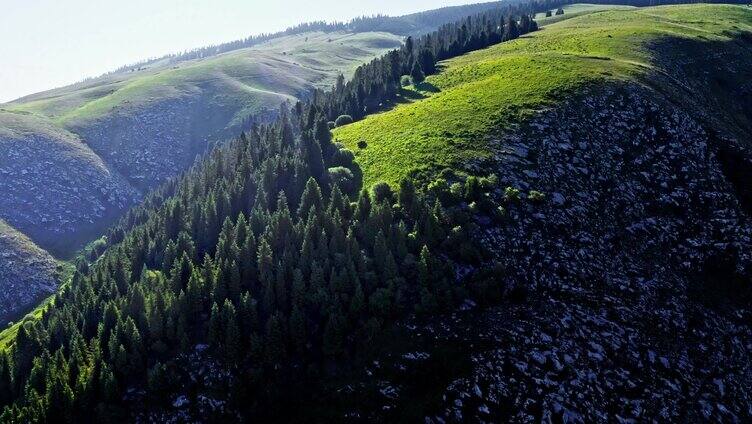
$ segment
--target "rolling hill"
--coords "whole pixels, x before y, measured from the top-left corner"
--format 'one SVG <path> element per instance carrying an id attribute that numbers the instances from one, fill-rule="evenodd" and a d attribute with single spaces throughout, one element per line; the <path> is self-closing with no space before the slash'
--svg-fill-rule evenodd
<path id="1" fill-rule="evenodd" d="M 393 186 L 412 175 L 429 191 L 477 217 L 472 224 L 455 228 L 481 240 L 505 276 L 496 280 L 510 301 L 500 306 L 416 325 L 405 338 L 421 341 L 401 352 L 452 352 L 453 363 L 467 363 L 465 369 L 431 367 L 430 376 L 449 374 L 434 395 L 437 419 L 506 422 L 546 421 L 601 422 L 661 417 L 667 421 L 748 420 L 749 398 L 731 393 L 749 393 L 749 341 L 749 283 L 752 278 L 752 225 L 748 184 L 752 162 L 752 107 L 752 9 L 740 6 L 685 5 L 595 12 L 551 24 L 528 36 L 446 61 L 438 74 L 405 91 L 402 105 L 335 130 L 334 139 L 353 151 L 368 186 L 384 180 Z M 381 368 L 399 370 L 384 384 L 400 394 L 430 390 L 403 377 L 428 372 L 424 363 L 402 360 L 392 351 L 378 358 Z M 364 411 L 408 409 L 414 398 L 383 399 Z M 352 407 L 370 396 L 352 395 Z M 373 416 L 388 420 L 399 416 L 376 412 Z M 364 374 L 358 382 L 366 385 L 374 380 Z M 730 346 L 726 352 L 708 346 Z"/>
<path id="2" fill-rule="evenodd" d="M 274 117 L 283 103 L 305 99 L 316 89 L 331 88 L 339 75 L 351 76 L 358 66 L 402 44 L 405 36 L 430 31 L 459 17 L 496 7 L 498 2 L 445 8 L 399 17 L 383 16 L 357 19 L 349 23 L 304 25 L 282 32 L 147 61 L 69 86 L 31 95 L 0 106 L 0 190 L 6 198 L 0 204 L 0 218 L 57 258 L 69 259 L 88 242 L 100 236 L 114 221 L 162 182 L 182 172 L 214 145 L 235 136 L 252 122 L 266 122 Z"/>
<path id="3" fill-rule="evenodd" d="M 21 422 L 56 419 L 73 422 L 258 420 L 300 422 L 745 422 L 752 419 L 752 308 L 752 224 L 750 207 L 752 8 L 701 4 L 637 8 L 571 5 L 569 18 L 550 21 L 539 30 L 527 19 L 539 3 L 505 9 L 518 20 L 492 13 L 470 17 L 419 40 L 417 53 L 408 45 L 372 63 L 348 84 L 284 112 L 270 124 L 252 129 L 217 149 L 120 221 L 67 285 L 25 321 L 0 334 L 0 401 L 4 419 Z M 364 110 L 364 103 L 392 108 L 329 132 L 330 117 Z M 425 82 L 401 88 L 405 68 L 419 81 L 419 61 L 433 67 L 439 54 L 448 57 Z M 363 188 L 351 177 L 363 174 Z"/>
<path id="4" fill-rule="evenodd" d="M 402 37 L 384 33 L 306 33 L 271 40 L 254 47 L 168 66 L 152 65 L 133 72 L 118 73 L 76 85 L 32 96 L 1 106 L 0 117 L 2 184 L 5 193 L 12 193 L 11 201 L 3 204 L 0 216 L 56 255 L 67 256 L 97 235 L 152 187 L 187 168 L 197 156 L 204 153 L 210 142 L 222 141 L 235 135 L 248 118 L 269 119 L 283 103 L 303 98 L 315 88 L 330 87 L 340 73 L 351 74 L 357 65 L 400 45 Z"/>
<path id="5" fill-rule="evenodd" d="M 409 98 L 427 97 L 334 131 L 335 137 L 354 152 L 368 185 L 383 180 L 394 185 L 411 172 L 428 172 L 435 176 L 445 167 L 462 169 L 496 154 L 489 142 L 499 131 L 540 110 L 552 106 L 588 86 L 632 82 L 657 85 L 656 89 L 683 102 L 687 92 L 703 93 L 690 101 L 694 111 L 710 110 L 722 128 L 743 142 L 750 129 L 749 105 L 722 101 L 738 91 L 749 93 L 750 60 L 747 34 L 750 28 L 745 20 L 749 10 L 731 6 L 724 10 L 732 19 L 718 21 L 712 13 L 720 9 L 712 5 L 694 8 L 670 7 L 663 9 L 600 12 L 570 19 L 519 40 L 445 62 L 442 71 L 405 95 Z M 718 69 L 718 75 L 709 80 L 700 77 L 710 69 Z M 366 148 L 357 147 L 362 139 L 368 144 Z M 731 96 L 735 100 L 744 101 L 745 96 Z M 696 105 L 705 98 L 711 104 Z M 703 19 L 703 11 L 710 13 Z"/>
<path id="6" fill-rule="evenodd" d="M 69 257 L 86 242 L 94 238 L 150 189 L 184 170 L 213 143 L 231 138 L 250 122 L 271 120 L 283 103 L 305 99 L 315 88 L 331 88 L 339 74 L 350 76 L 358 66 L 400 45 L 405 36 L 433 30 L 439 25 L 469 14 L 495 7 L 497 2 L 446 8 L 399 17 L 362 18 L 347 24 L 317 24 L 312 31 L 290 30 L 246 42 L 201 49 L 201 58 L 188 54 L 151 60 L 70 86 L 28 96 L 0 106 L 0 188 L 13 196 L 0 207 L 0 217 L 58 257 Z M 30 181 L 46 181 L 44 185 L 30 187 Z M 74 166 L 65 158 L 80 157 Z M 41 169 L 45 178 L 36 179 Z"/>

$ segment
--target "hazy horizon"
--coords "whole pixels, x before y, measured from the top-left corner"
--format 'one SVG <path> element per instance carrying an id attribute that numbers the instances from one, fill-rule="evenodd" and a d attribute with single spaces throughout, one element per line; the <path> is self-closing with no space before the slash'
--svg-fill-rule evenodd
<path id="1" fill-rule="evenodd" d="M 68 85 L 112 71 L 122 66 L 153 58 L 201 47 L 235 40 L 262 33 L 273 33 L 301 23 L 313 21 L 342 21 L 365 15 L 384 14 L 395 16 L 443 7 L 482 2 L 478 0 L 415 0 L 408 4 L 394 0 L 368 0 L 347 3 L 324 0 L 315 2 L 296 0 L 276 3 L 235 0 L 206 1 L 165 0 L 156 2 L 135 0 L 125 4 L 110 1 L 90 4 L 84 0 L 70 0 L 64 3 L 51 0 L 31 0 L 27 2 L 0 1 L 2 16 L 0 20 L 0 38 L 12 41 L 0 44 L 0 103 L 9 102 L 28 95 Z"/>

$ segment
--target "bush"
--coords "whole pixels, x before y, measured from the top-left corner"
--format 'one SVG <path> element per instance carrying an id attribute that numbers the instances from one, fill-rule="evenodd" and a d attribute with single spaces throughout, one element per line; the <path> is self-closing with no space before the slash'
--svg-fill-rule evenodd
<path id="1" fill-rule="evenodd" d="M 353 164 L 355 159 L 354 155 L 350 150 L 346 149 L 338 149 L 333 155 L 331 160 L 333 167 L 341 166 L 342 167 L 351 168 Z"/>
<path id="2" fill-rule="evenodd" d="M 449 186 L 448 182 L 444 178 L 439 178 L 428 184 L 427 190 L 432 193 L 439 199 L 443 202 L 447 202 L 450 195 Z"/>
<path id="3" fill-rule="evenodd" d="M 411 78 L 414 84 L 416 85 L 422 83 L 425 79 L 425 75 L 421 66 L 420 63 L 416 61 L 413 65 L 413 67 L 411 71 Z"/>
<path id="4" fill-rule="evenodd" d="M 355 188 L 355 179 L 353 174 L 351 170 L 344 167 L 339 166 L 337 167 L 329 168 L 328 171 L 330 181 L 334 184 L 340 187 L 341 190 L 346 193 L 352 193 Z"/>
<path id="5" fill-rule="evenodd" d="M 531 190 L 528 195 L 528 198 L 531 202 L 536 203 L 541 203 L 545 200 L 545 196 L 546 195 L 541 192 L 535 190 Z"/>
<path id="6" fill-rule="evenodd" d="M 336 127 L 336 123 L 334 121 L 331 121 L 327 122 L 327 127 L 331 130 L 332 130 Z"/>
<path id="7" fill-rule="evenodd" d="M 481 178 L 480 181 L 481 187 L 486 191 L 490 191 L 494 189 L 498 184 L 499 183 L 498 178 L 495 174 L 491 174 L 487 177 Z"/>
<path id="8" fill-rule="evenodd" d="M 547 17 L 551 17 L 553 14 L 551 10 L 547 10 L 545 16 Z"/>
<path id="9" fill-rule="evenodd" d="M 359 149 L 364 149 L 366 148 L 368 144 L 367 143 L 364 139 L 362 139 L 358 141 L 357 145 Z"/>
<path id="10" fill-rule="evenodd" d="M 564 12 L 563 8 L 559 8 L 556 12 L 557 17 L 558 16 L 561 15 L 564 15 L 565 12 Z"/>
<path id="11" fill-rule="evenodd" d="M 519 201 L 520 197 L 520 190 L 513 187 L 506 187 L 504 195 L 504 199 L 508 202 L 515 202 Z"/>
<path id="12" fill-rule="evenodd" d="M 335 127 L 339 127 L 353 123 L 353 118 L 349 115 L 341 115 L 336 119 L 335 123 Z"/>
<path id="13" fill-rule="evenodd" d="M 450 192 L 455 199 L 460 200 L 463 198 L 464 194 L 464 189 L 463 185 L 458 182 L 456 182 L 450 185 Z"/>
<path id="14" fill-rule="evenodd" d="M 406 87 L 412 84 L 412 81 L 410 76 L 408 75 L 403 75 L 400 80 L 401 85 L 402 87 Z"/>
<path id="15" fill-rule="evenodd" d="M 479 180 L 476 176 L 471 176 L 466 180 L 465 185 L 465 196 L 468 201 L 472 201 L 479 200 L 482 194 L 481 185 Z"/>
<path id="16" fill-rule="evenodd" d="M 394 194 L 390 186 L 385 182 L 377 182 L 372 188 L 372 193 L 374 202 L 381 203 L 387 200 L 390 202 L 394 202 Z"/>

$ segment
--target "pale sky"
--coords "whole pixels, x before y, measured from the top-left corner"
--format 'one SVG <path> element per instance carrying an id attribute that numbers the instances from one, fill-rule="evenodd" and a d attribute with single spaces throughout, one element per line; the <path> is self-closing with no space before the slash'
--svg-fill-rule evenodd
<path id="1" fill-rule="evenodd" d="M 95 76 L 140 60 L 246 37 L 253 34 L 278 31 L 299 23 L 320 20 L 346 20 L 357 16 L 381 13 L 394 16 L 446 6 L 475 3 L 480 0 L 189 0 L 0 0 L 0 103 L 26 95 L 79 81 L 86 77 Z"/>

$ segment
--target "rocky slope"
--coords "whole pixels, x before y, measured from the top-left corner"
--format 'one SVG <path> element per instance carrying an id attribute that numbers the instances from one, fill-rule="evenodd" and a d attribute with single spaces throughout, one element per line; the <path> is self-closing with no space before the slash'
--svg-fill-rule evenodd
<path id="1" fill-rule="evenodd" d="M 0 220 L 0 283 L 2 287 L 0 294 L 0 319 L 3 329 L 8 320 L 13 319 L 31 307 L 37 304 L 42 298 L 54 293 L 57 287 L 58 273 L 58 266 L 56 261 L 46 252 L 33 244 L 29 239 Z"/>
<path id="2" fill-rule="evenodd" d="M 48 125 L 45 121 L 26 114 L 0 111 L 0 189 L 5 199 L 0 205 L 0 217 L 53 253 L 64 256 L 69 252 L 70 247 L 79 245 L 104 229 L 112 219 L 134 204 L 140 197 L 140 192 L 132 187 L 118 172 L 108 165 L 74 134 Z"/>
<path id="3" fill-rule="evenodd" d="M 372 419 L 398 419 L 420 384 L 412 377 L 440 364 L 434 374 L 446 374 L 423 411 L 426 422 L 743 422 L 752 420 L 752 310 L 749 306 L 749 284 L 752 277 L 752 225 L 718 157 L 719 146 L 693 115 L 654 91 L 636 84 L 593 88 L 492 141 L 497 156 L 482 166 L 500 175 L 501 185 L 546 193 L 544 202 L 508 202 L 501 187 L 492 196 L 507 209 L 508 216 L 499 224 L 489 216 L 478 215 L 479 236 L 503 266 L 505 291 L 514 299 L 526 292 L 524 303 L 510 302 L 486 310 L 469 303 L 452 315 L 428 323 L 417 321 L 403 325 L 408 338 L 419 340 L 413 351 L 390 352 L 377 360 L 362 377 L 360 388 L 379 400 L 364 409 L 353 404 L 349 414 Z M 447 347 L 455 351 L 451 366 L 440 360 Z"/>
<path id="4" fill-rule="evenodd" d="M 560 75 L 556 57 L 579 58 L 578 70 L 595 63 L 604 79 L 581 84 L 571 75 L 550 100 L 531 112 L 507 91 L 493 94 L 505 102 L 486 102 L 502 113 L 509 104 L 519 104 L 519 114 L 488 131 L 470 132 L 467 145 L 486 149 L 476 159 L 460 161 L 445 176 L 452 182 L 453 174 L 496 175 L 500 182 L 490 195 L 491 204 L 502 207 L 502 215 L 474 204 L 461 206 L 477 212 L 475 238 L 482 241 L 499 265 L 499 283 L 505 298 L 501 305 L 485 308 L 469 301 L 454 313 L 426 322 L 417 318 L 400 326 L 405 347 L 387 349 L 368 364 L 355 381 L 329 388 L 348 400 L 341 402 L 340 413 L 366 421 L 485 422 L 624 422 L 749 422 L 752 418 L 752 308 L 752 213 L 750 191 L 752 110 L 749 106 L 750 10 L 725 6 L 679 6 L 589 15 L 549 27 L 514 46 L 490 49 L 447 64 L 445 74 L 428 79 L 450 95 L 458 93 L 446 80 L 463 78 L 477 88 L 480 74 L 499 81 L 520 81 L 510 65 L 491 68 L 493 62 L 513 55 L 538 54 L 529 75 L 544 74 L 532 87 L 540 89 Z M 366 150 L 422 141 L 391 133 L 390 145 L 375 137 L 364 119 L 362 134 L 370 136 Z M 477 89 L 461 93 L 440 106 L 479 105 L 483 99 Z M 457 129 L 470 129 L 476 115 L 444 115 L 441 122 L 458 122 Z M 442 98 L 437 94 L 434 103 L 424 100 L 409 106 L 416 116 Z M 373 121 L 388 121 L 397 129 L 401 115 L 390 112 Z M 532 95 L 519 85 L 513 93 L 524 99 Z M 518 188 L 521 200 L 508 195 L 507 187 Z M 630 40 L 617 50 L 608 46 L 621 40 Z M 544 194 L 543 200 L 528 196 L 534 190 Z M 719 31 L 719 22 L 730 24 L 729 30 Z M 651 19 L 660 19 L 648 27 L 640 26 Z M 619 66 L 635 67 L 622 74 Z M 640 38 L 653 30 L 657 35 Z"/>

